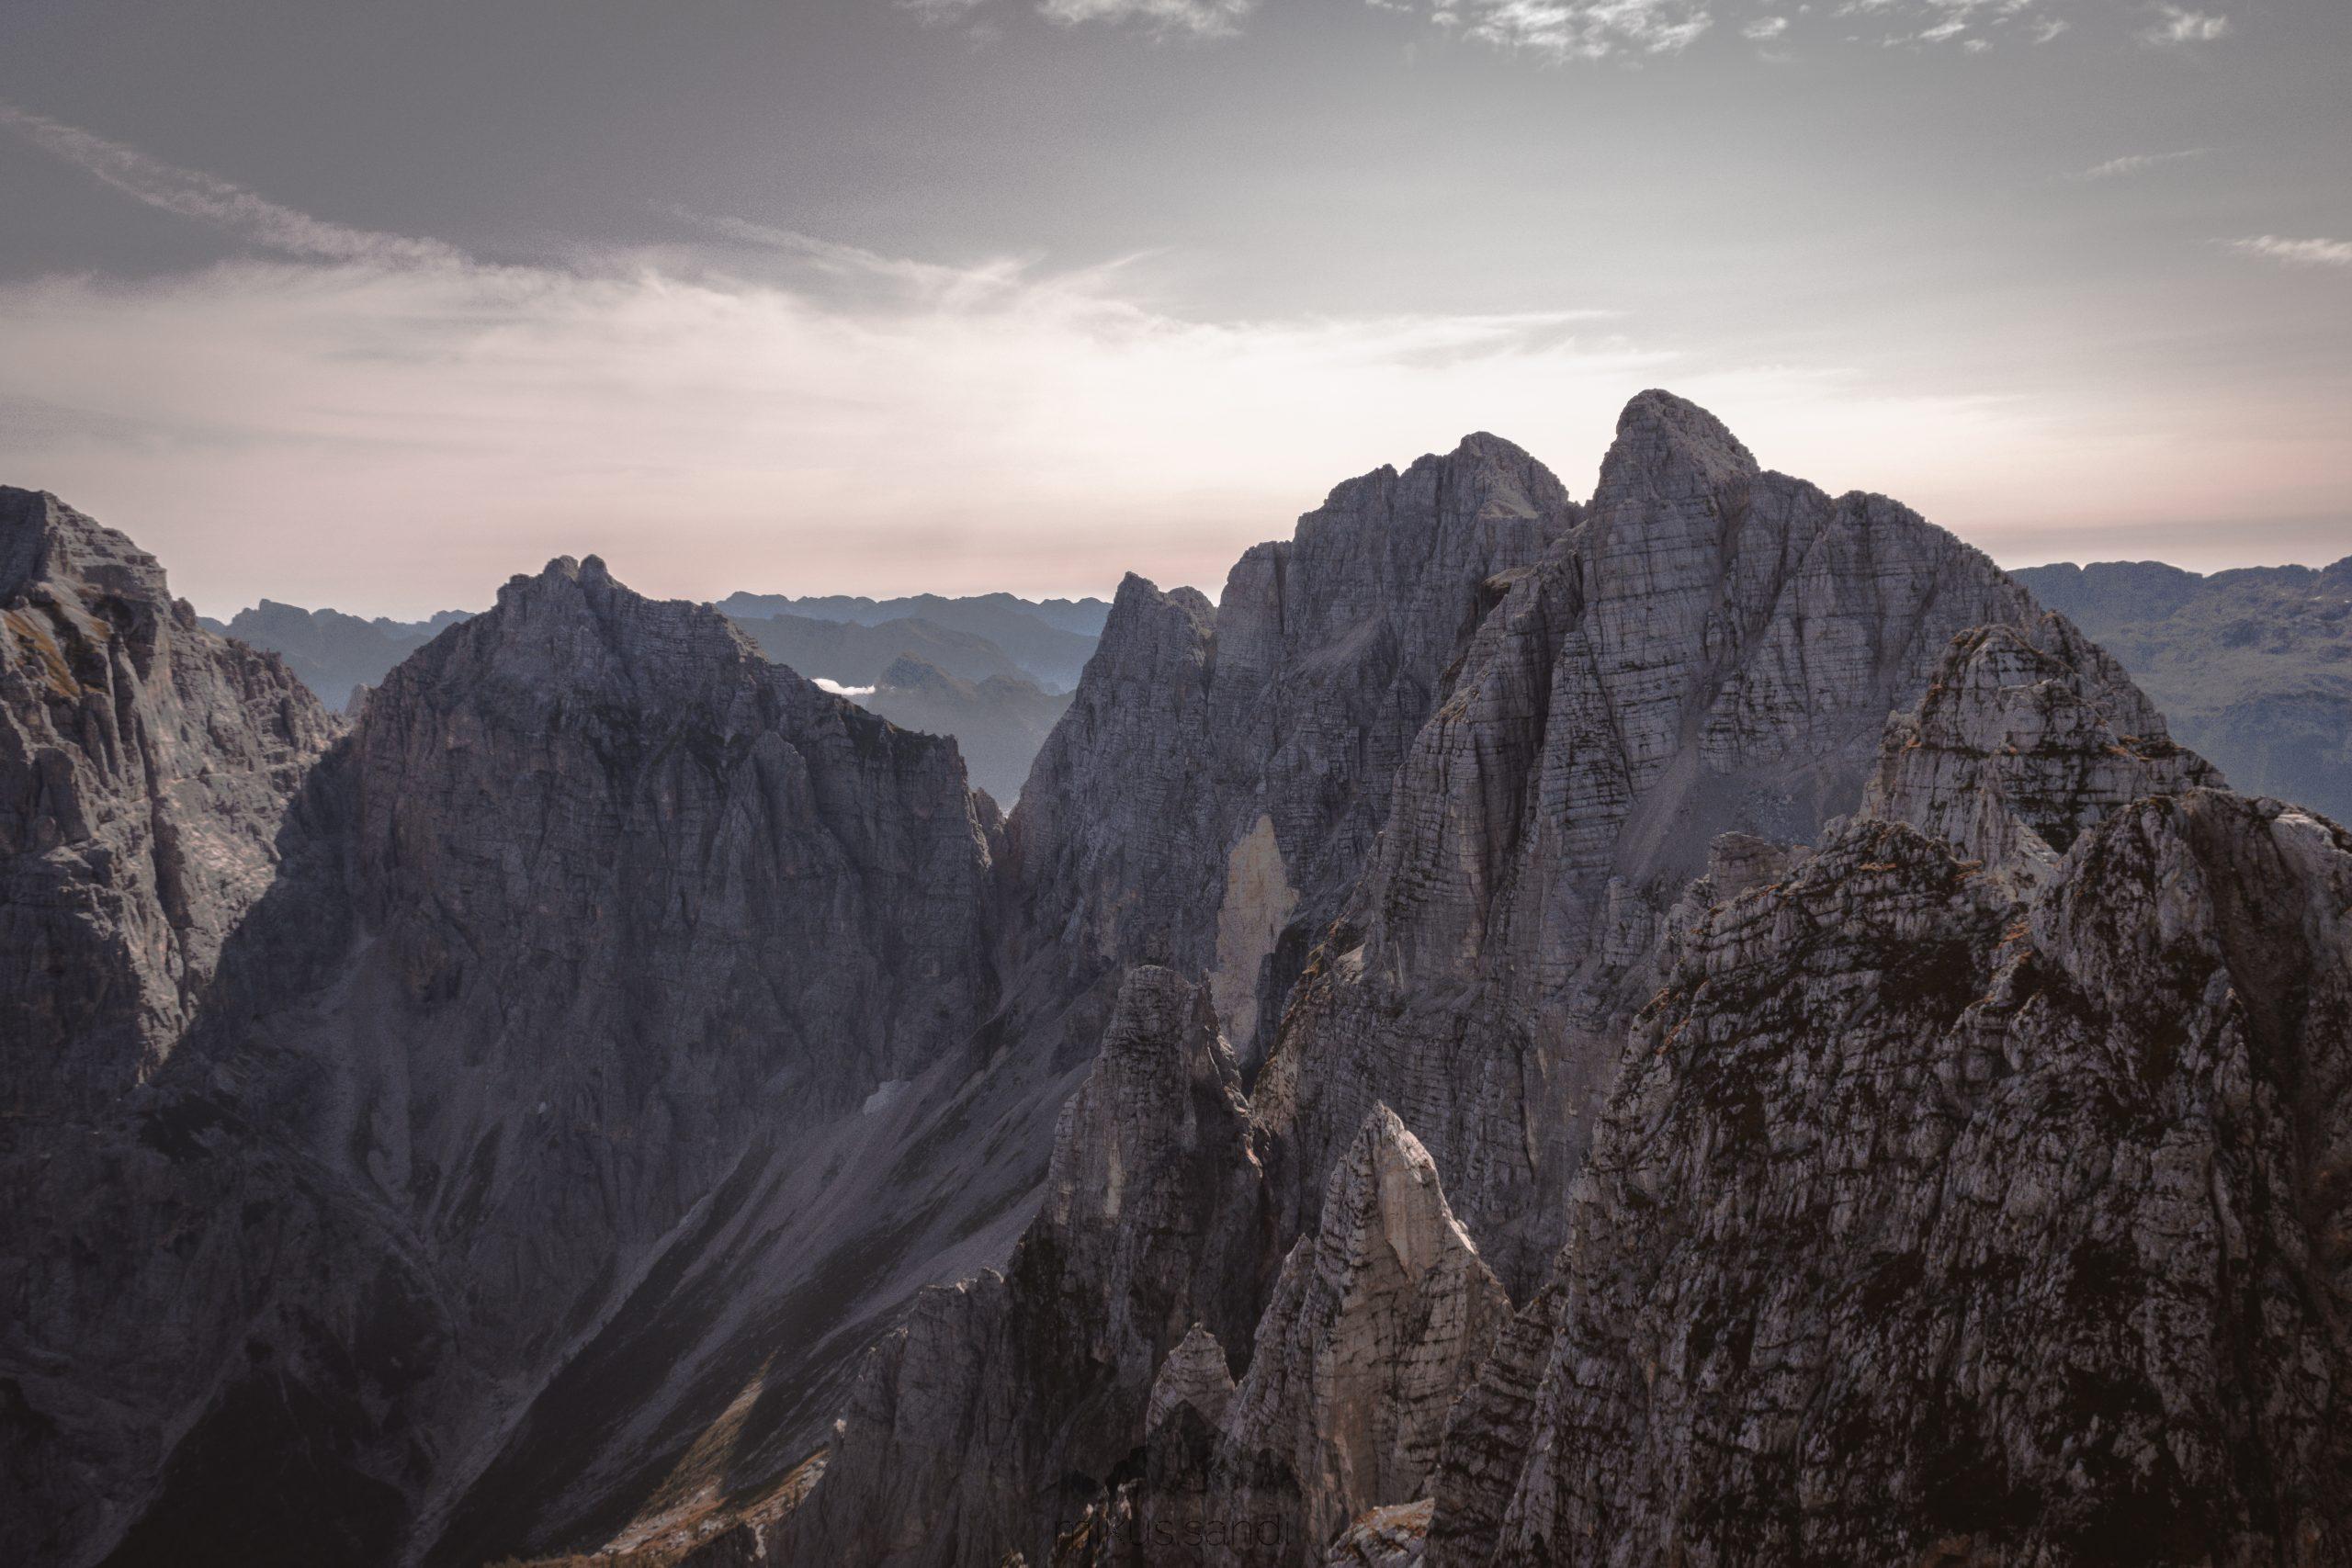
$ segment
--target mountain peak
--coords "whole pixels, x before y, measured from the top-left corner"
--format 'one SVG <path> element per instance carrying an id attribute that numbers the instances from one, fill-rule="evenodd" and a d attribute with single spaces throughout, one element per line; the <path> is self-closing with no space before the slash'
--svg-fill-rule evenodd
<path id="1" fill-rule="evenodd" d="M 0 486 L 0 598 L 16 598 L 41 579 L 82 584 L 106 595 L 168 604 L 171 598 L 161 564 L 120 533 L 103 525 L 51 493 Z"/>
<path id="2" fill-rule="evenodd" d="M 1760 468 L 1751 453 L 1719 419 L 1697 404 L 1655 388 L 1634 396 L 1619 416 L 1615 439 L 1604 461 L 1593 501 L 1596 512 L 1611 502 L 1639 494 L 1673 498 L 1712 491 L 1755 478 Z"/>

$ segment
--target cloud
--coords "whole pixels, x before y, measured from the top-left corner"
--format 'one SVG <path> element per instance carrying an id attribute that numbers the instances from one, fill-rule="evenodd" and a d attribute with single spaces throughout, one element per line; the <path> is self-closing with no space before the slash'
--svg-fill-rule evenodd
<path id="1" fill-rule="evenodd" d="M 1161 31 L 1188 32 L 1205 37 L 1227 36 L 1238 31 L 1239 22 L 1255 8 L 1256 0 L 1038 0 L 1038 12 L 1054 21 L 1071 26 L 1087 21 L 1141 22 Z"/>
<path id="2" fill-rule="evenodd" d="M 342 262 L 376 262 L 390 265 L 435 265 L 461 261 L 460 253 L 446 244 L 364 230 L 321 220 L 266 199 L 249 190 L 208 175 L 177 167 L 137 150 L 0 100 L 0 127 L 12 130 L 116 189 L 153 207 L 215 224 L 258 246 L 288 254 Z"/>
<path id="3" fill-rule="evenodd" d="M 2038 44 L 2047 44 L 2070 29 L 2070 24 L 2063 18 L 2051 17 L 2039 20 L 2034 25 L 2034 42 Z"/>
<path id="4" fill-rule="evenodd" d="M 2210 149 L 2193 148 L 2160 153 L 2123 155 L 2086 169 L 2078 177 L 2086 180 L 2099 180 L 2140 174 L 2153 168 L 2205 156 Z"/>
<path id="5" fill-rule="evenodd" d="M 876 689 L 874 685 L 847 685 L 821 676 L 811 678 L 811 682 L 825 692 L 854 700 L 871 696 Z"/>
<path id="6" fill-rule="evenodd" d="M 1712 17 L 1693 0 L 1430 0 L 1430 20 L 1480 41 L 1557 62 L 1598 60 L 1623 54 L 1650 55 L 1670 54 L 1686 48 L 1712 26 Z"/>
<path id="7" fill-rule="evenodd" d="M 1839 364 L 1756 362 L 1719 341 L 1688 351 L 1591 309 L 1209 320 L 1156 304 L 1146 262 L 1056 268 L 1036 258 L 917 261 L 735 219 L 696 220 L 759 254 L 680 248 L 543 266 L 488 266 L 443 243 L 338 228 L 263 202 L 267 253 L 135 284 L 75 275 L 0 284 L 0 479 L 59 491 L 161 555 L 177 591 L 213 609 L 271 597 L 406 616 L 482 598 L 509 574 L 560 554 L 599 554 L 640 591 L 701 599 L 732 591 L 1104 592 L 1125 570 L 1215 588 L 1243 547 L 1282 535 L 1338 480 L 1491 428 L 1525 442 L 1581 490 L 1629 393 L 1664 383 L 1716 409 L 1777 467 L 1904 495 L 1947 521 L 2047 514 L 2042 497 L 2091 497 L 2119 513 L 2147 503 L 2244 507 L 2243 454 L 2222 444 L 2089 437 L 2049 401 L 1886 390 Z M 223 181 L 176 172 L 242 215 L 256 209 Z"/>
<path id="8" fill-rule="evenodd" d="M 2290 265 L 2342 267 L 2352 267 L 2352 241 L 2325 238 L 2288 238 L 2266 234 L 2229 242 L 2235 250 Z"/>
<path id="9" fill-rule="evenodd" d="M 1774 16 L 1758 18 L 1747 23 L 1741 29 L 1742 37 L 1753 41 L 1765 41 L 1780 38 L 1787 31 L 1790 24 L 1786 17 Z"/>
<path id="10" fill-rule="evenodd" d="M 2167 4 L 2159 6 L 2159 17 L 2139 35 L 2145 42 L 2165 47 L 2186 47 L 2193 44 L 2216 40 L 2229 35 L 2233 29 L 2229 18 L 2223 14 L 2209 14 Z"/>

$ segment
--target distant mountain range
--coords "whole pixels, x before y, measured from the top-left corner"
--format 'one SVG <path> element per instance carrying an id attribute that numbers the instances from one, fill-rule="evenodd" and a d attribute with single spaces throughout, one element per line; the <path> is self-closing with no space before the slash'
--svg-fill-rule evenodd
<path id="1" fill-rule="evenodd" d="M 842 596 L 799 598 L 738 592 L 716 603 L 714 606 L 738 622 L 789 616 L 876 627 L 910 619 L 986 639 L 1004 650 L 1023 670 L 1050 690 L 1073 688 L 1092 652 L 1111 606 L 1100 599 L 1027 601 L 1004 592 L 954 598 L 925 594 L 885 600 Z M 972 675 L 967 670 L 950 669 L 949 673 Z"/>
<path id="2" fill-rule="evenodd" d="M 356 686 L 378 684 L 392 668 L 447 627 L 469 618 L 470 612 L 445 611 L 419 622 L 400 622 L 384 618 L 364 619 L 332 609 L 311 610 L 266 599 L 224 623 L 209 617 L 199 618 L 206 628 L 284 658 L 290 670 L 330 707 L 343 708 Z"/>
<path id="3" fill-rule="evenodd" d="M 770 660 L 833 688 L 907 728 L 955 737 L 965 753 L 973 782 L 1008 806 L 1017 795 L 1031 764 L 1092 652 L 1109 604 L 1095 599 L 1030 602 L 1004 593 L 954 599 L 927 594 L 883 601 L 842 596 L 801 599 L 737 592 L 717 605 L 749 634 Z M 284 658 L 292 672 L 331 708 L 345 709 L 358 688 L 377 686 L 396 665 L 471 612 L 446 611 L 417 623 L 357 617 L 334 609 L 311 610 L 266 599 L 226 622 L 203 618 L 206 628 Z"/>
<path id="4" fill-rule="evenodd" d="M 2341 821 L 2352 819 L 2352 556 L 2324 568 L 2299 566 L 2241 569 L 2202 575 L 2156 561 L 2052 565 L 2013 572 L 2046 604 L 2067 615 L 2120 660 L 2165 711 L 2176 738 L 2216 761 L 2237 789 L 2315 807 Z"/>

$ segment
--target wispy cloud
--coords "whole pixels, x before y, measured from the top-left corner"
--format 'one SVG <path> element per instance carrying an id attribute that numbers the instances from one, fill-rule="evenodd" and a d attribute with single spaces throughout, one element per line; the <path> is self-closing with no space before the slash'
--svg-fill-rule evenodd
<path id="1" fill-rule="evenodd" d="M 1555 62 L 1592 61 L 1616 56 L 1671 54 L 1690 46 L 1713 25 L 1712 16 L 1693 0 L 1430 0 L 1430 20 L 1476 40 Z"/>
<path id="2" fill-rule="evenodd" d="M 251 243 L 281 254 L 328 260 L 406 265 L 451 263 L 463 259 L 457 250 L 442 243 L 375 231 L 323 220 L 268 200 L 245 188 L 209 175 L 178 167 L 133 148 L 0 100 L 0 127 L 15 132 L 116 189 L 151 206 L 220 226 Z"/>
<path id="3" fill-rule="evenodd" d="M 2211 149 L 2193 148 L 2157 153 L 2129 154 L 2106 161 L 2083 171 L 2078 177 L 2086 180 L 2100 180 L 2136 175 L 2168 164 L 2199 158 L 2207 155 Z"/>
<path id="4" fill-rule="evenodd" d="M 1091 21 L 1140 23 L 1161 31 L 1191 33 L 1205 37 L 1227 36 L 1237 31 L 1242 19 L 1255 9 L 1256 0 L 1039 0 L 1038 11 L 1051 20 L 1070 25 Z"/>
<path id="5" fill-rule="evenodd" d="M 1741 28 L 1741 35 L 1749 40 L 1761 42 L 1778 39 L 1787 32 L 1790 23 L 1785 16 L 1770 16 L 1751 20 Z"/>
<path id="6" fill-rule="evenodd" d="M 1096 22 L 1135 24 L 1159 34 L 1187 34 L 1205 38 L 1222 38 L 1238 32 L 1240 22 L 1255 9 L 1259 0 L 1034 0 L 1035 12 L 1051 21 L 1068 26 Z M 985 0 L 892 0 L 897 6 L 932 22 L 965 22 L 987 9 L 998 13 L 1012 8 Z M 999 25 L 991 18 L 976 20 L 974 29 L 994 37 Z"/>
<path id="7" fill-rule="evenodd" d="M 2140 35 L 2145 42 L 2163 47 L 2184 47 L 2219 39 L 2232 33 L 2233 26 L 2227 15 L 2216 13 L 2211 14 L 2164 3 L 2157 7 L 2158 17 Z"/>
<path id="8" fill-rule="evenodd" d="M 2290 238 L 2265 234 L 2229 242 L 2235 250 L 2290 265 L 2340 267 L 2352 267 L 2352 241 L 2326 238 Z"/>
<path id="9" fill-rule="evenodd" d="M 600 553 L 639 589 L 701 598 L 747 583 L 805 591 L 1102 591 L 1130 567 L 1164 582 L 1216 583 L 1242 546 L 1282 532 L 1338 478 L 1411 457 L 1479 427 L 1510 434 L 1584 475 L 1631 389 L 1666 383 L 1715 408 L 1783 468 L 1907 495 L 1954 524 L 2032 511 L 2048 495 L 2098 495 L 2102 506 L 2240 504 L 2244 486 L 2226 444 L 2090 442 L 2044 403 L 1889 389 L 1839 365 L 1757 363 L 1721 341 L 1688 351 L 1589 309 L 1209 320 L 1159 303 L 1142 263 L 1057 269 L 1036 258 L 920 262 L 741 220 L 697 220 L 697 231 L 762 248 L 757 268 L 734 250 L 603 256 L 567 266 L 486 265 L 443 243 L 321 222 L 212 176 L 189 173 L 54 126 L 43 146 L 107 149 L 108 166 L 142 170 L 129 194 L 212 224 L 231 220 L 269 254 L 135 284 L 74 275 L 0 285 L 0 477 L 58 491 L 130 531 L 171 562 L 175 588 L 212 608 L 273 596 L 401 615 L 481 598 L 488 586 L 554 555 Z"/>

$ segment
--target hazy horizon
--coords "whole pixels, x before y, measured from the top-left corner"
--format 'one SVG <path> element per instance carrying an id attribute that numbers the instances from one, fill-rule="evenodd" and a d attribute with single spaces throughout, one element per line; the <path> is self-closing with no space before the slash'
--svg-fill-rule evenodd
<path id="1" fill-rule="evenodd" d="M 1125 570 L 1214 592 L 1243 547 L 1287 531 L 1335 482 L 1486 428 L 1527 446 L 1583 496 L 1625 398 L 1655 384 L 1705 403 L 1772 468 L 1901 500 L 2007 565 L 2157 558 L 2193 569 L 2332 560 L 2352 549 L 2352 186 L 2340 74 L 2352 14 L 2324 0 L 1846 0 L 1822 6 L 1736 0 L 854 0 L 649 12 L 612 0 L 291 17 L 280 0 L 232 0 L 199 17 L 145 0 L 20 0 L 1 21 L 0 334 L 0 481 L 52 490 L 159 555 L 179 592 L 216 615 L 264 598 L 405 619 L 469 604 L 555 555 L 598 553 L 645 592 L 1108 594 Z"/>

